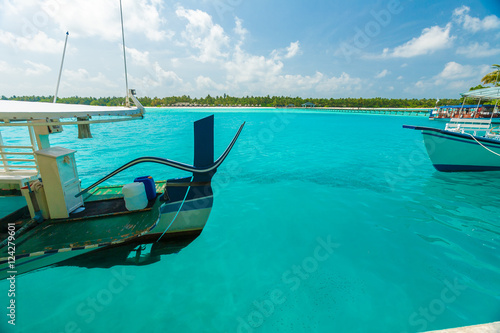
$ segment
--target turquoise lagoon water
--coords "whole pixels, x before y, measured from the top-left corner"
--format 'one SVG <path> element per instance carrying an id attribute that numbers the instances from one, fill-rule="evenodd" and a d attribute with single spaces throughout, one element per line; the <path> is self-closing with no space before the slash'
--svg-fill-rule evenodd
<path id="1" fill-rule="evenodd" d="M 499 215 L 500 209 L 500 173 L 437 173 L 429 162 L 420 132 L 402 129 L 403 124 L 441 126 L 422 117 L 359 115 L 316 113 L 284 113 L 280 111 L 215 111 L 216 155 L 223 151 L 240 123 L 247 122 L 238 143 L 214 179 L 215 200 L 212 214 L 201 236 L 177 254 L 163 256 L 161 261 L 150 265 L 92 269 L 76 267 L 51 268 L 16 277 L 16 327 L 6 324 L 8 282 L 0 281 L 0 292 L 5 298 L 0 330 L 6 332 L 412 332 L 500 321 Z M 76 140 L 76 127 L 50 137 L 53 143 L 78 150 L 76 158 L 84 187 L 125 162 L 144 155 L 165 157 L 188 163 L 192 162 L 192 122 L 211 113 L 207 110 L 183 111 L 150 109 L 143 121 L 92 126 L 93 140 Z M 185 175 L 175 170 L 155 165 L 140 165 L 114 178 L 109 183 L 130 182 L 136 176 L 149 174 L 158 180 Z"/>

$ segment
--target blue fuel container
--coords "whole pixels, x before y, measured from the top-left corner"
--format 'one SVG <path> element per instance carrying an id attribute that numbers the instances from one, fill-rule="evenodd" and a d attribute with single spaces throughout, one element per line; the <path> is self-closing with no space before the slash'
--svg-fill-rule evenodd
<path id="1" fill-rule="evenodd" d="M 134 182 L 140 182 L 144 183 L 147 199 L 150 200 L 155 199 L 157 194 L 156 189 L 153 178 L 150 176 L 143 176 L 134 179 Z"/>

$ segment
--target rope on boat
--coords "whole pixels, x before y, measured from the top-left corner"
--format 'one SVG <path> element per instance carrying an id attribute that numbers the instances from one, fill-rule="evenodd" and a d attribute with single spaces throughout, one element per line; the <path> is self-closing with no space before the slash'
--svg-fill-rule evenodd
<path id="1" fill-rule="evenodd" d="M 186 193 L 180 206 L 174 217 L 170 223 L 162 234 L 158 239 L 156 242 L 160 241 L 160 240 L 163 236 L 169 229 L 173 223 L 176 219 L 183 206 L 186 199 L 190 190 L 191 186 L 190 184 L 189 187 L 187 189 Z M 193 180 L 194 176 L 192 176 L 190 181 L 189 183 L 191 184 Z"/>
<path id="2" fill-rule="evenodd" d="M 472 134 L 468 133 L 465 133 L 471 136 L 477 143 L 485 149 L 494 154 L 498 156 L 500 156 L 500 154 L 497 153 L 493 151 L 485 146 L 475 138 Z"/>
<path id="3" fill-rule="evenodd" d="M 33 218 L 34 219 L 31 219 L 26 223 L 19 229 L 15 232 L 14 237 L 14 239 L 18 239 L 25 231 L 31 228 L 40 222 Z M 3 240 L 0 244 L 0 248 L 2 248 L 8 244 L 9 238 L 8 236 L 7 238 Z M 20 245 L 19 242 L 16 242 L 17 245 Z"/>

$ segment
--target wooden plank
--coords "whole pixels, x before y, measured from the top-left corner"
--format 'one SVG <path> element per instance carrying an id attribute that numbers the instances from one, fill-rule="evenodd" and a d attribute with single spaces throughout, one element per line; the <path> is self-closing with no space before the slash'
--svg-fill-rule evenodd
<path id="1" fill-rule="evenodd" d="M 496 333 L 500 332 L 500 322 L 494 322 L 492 323 L 484 324 L 462 327 L 454 328 L 441 330 L 431 331 L 426 332 L 428 333 Z"/>
<path id="2" fill-rule="evenodd" d="M 16 256 L 48 251 L 55 251 L 63 249 L 70 249 L 88 246 L 96 246 L 107 243 L 117 243 L 132 239 L 148 231 L 156 222 L 158 218 L 160 201 L 158 199 L 152 208 L 145 210 L 130 212 L 123 212 L 119 215 L 114 215 L 97 218 L 88 217 L 83 220 L 62 219 L 43 222 L 34 229 L 19 237 L 16 241 Z M 0 250 L 0 257 L 7 257 L 7 246 Z"/>
<path id="3" fill-rule="evenodd" d="M 14 183 L 14 184 L 18 183 L 36 179 L 39 173 L 35 170 L 31 171 L 27 170 L 14 170 L 4 171 L 0 170 L 0 183 Z"/>

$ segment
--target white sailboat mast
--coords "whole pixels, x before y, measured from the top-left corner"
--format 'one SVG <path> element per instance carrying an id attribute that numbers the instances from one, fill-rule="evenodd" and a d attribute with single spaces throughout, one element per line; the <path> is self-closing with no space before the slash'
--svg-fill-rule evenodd
<path id="1" fill-rule="evenodd" d="M 53 103 L 56 103 L 57 99 L 58 91 L 60 83 L 64 61 L 66 49 L 69 33 L 70 32 L 66 32 L 66 36 L 65 41 L 62 58 L 60 68 L 57 84 L 55 93 L 53 101 Z"/>
<path id="2" fill-rule="evenodd" d="M 124 61 L 125 77 L 126 89 L 125 102 L 125 106 L 129 107 L 130 106 L 129 97 L 128 99 L 129 94 L 128 83 L 127 66 L 126 61 L 126 51 L 124 33 L 123 15 L 122 10 L 122 1 L 120 0 L 120 13 L 121 21 L 122 37 L 123 53 Z"/>

